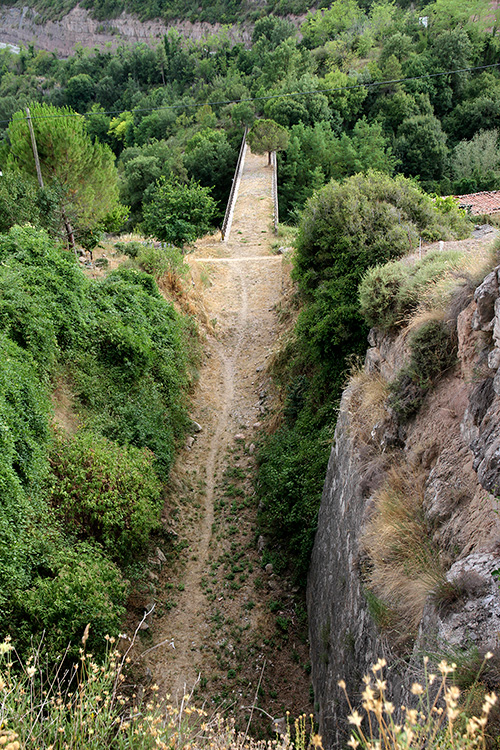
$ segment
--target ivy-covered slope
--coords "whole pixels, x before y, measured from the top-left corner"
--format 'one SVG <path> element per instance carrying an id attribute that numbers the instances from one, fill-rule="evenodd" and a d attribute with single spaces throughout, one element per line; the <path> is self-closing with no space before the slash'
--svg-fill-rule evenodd
<path id="1" fill-rule="evenodd" d="M 77 643 L 87 623 L 92 622 L 91 637 L 96 648 L 102 648 L 104 635 L 118 632 L 128 589 L 126 572 L 146 547 L 150 532 L 158 528 L 162 502 L 162 482 L 166 480 L 187 420 L 186 395 L 189 384 L 191 323 L 177 314 L 172 305 L 161 297 L 152 276 L 133 270 L 117 270 L 100 281 L 87 278 L 71 254 L 53 244 L 44 230 L 16 226 L 0 238 L 0 604 L 2 634 L 12 634 L 21 649 L 44 631 L 49 654 L 64 650 L 70 640 Z M 63 381 L 72 393 L 80 427 L 76 434 L 65 433 L 54 426 L 51 394 L 55 383 Z"/>

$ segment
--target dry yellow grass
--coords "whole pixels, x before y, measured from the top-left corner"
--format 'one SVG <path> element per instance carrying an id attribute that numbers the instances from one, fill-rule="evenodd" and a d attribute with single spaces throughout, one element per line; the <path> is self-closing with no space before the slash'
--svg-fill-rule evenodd
<path id="1" fill-rule="evenodd" d="M 378 490 L 374 498 L 374 511 L 363 536 L 363 544 L 372 564 L 368 582 L 370 589 L 388 605 L 398 618 L 401 632 L 418 626 L 427 597 L 445 579 L 438 553 L 430 539 L 422 508 L 423 502 L 424 474 L 421 469 L 403 465 L 392 467 L 383 486 Z"/>
<path id="2" fill-rule="evenodd" d="M 366 444 L 371 443 L 371 434 L 375 425 L 384 420 L 387 415 L 386 406 L 388 394 L 388 382 L 378 373 L 369 374 L 362 368 L 353 372 L 349 378 L 347 391 L 348 397 L 347 407 L 350 415 L 351 434 L 358 440 Z"/>

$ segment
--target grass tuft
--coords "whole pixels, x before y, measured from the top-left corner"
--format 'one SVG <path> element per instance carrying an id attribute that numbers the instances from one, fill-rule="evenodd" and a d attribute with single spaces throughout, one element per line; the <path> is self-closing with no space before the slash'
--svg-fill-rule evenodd
<path id="1" fill-rule="evenodd" d="M 372 565 L 368 574 L 368 585 L 372 592 L 383 601 L 396 616 L 393 628 L 403 634 L 407 634 L 418 626 L 427 596 L 445 581 L 445 573 L 441 564 L 437 548 L 433 545 L 423 511 L 424 473 L 419 469 L 401 465 L 390 468 L 385 483 L 374 495 L 374 510 L 363 536 L 363 544 Z"/>

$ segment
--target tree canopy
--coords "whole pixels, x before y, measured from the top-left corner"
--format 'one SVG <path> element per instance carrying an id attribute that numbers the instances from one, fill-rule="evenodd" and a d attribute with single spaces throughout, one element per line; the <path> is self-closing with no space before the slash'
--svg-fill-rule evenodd
<path id="1" fill-rule="evenodd" d="M 85 119 L 67 107 L 59 108 L 43 103 L 33 103 L 30 109 L 44 183 L 57 191 L 61 223 L 65 226 L 69 239 L 74 229 L 78 236 L 94 228 L 118 208 L 118 182 L 114 154 L 108 146 L 90 138 L 86 130 Z M 21 110 L 14 114 L 7 132 L 11 147 L 9 158 L 9 167 L 27 175 L 36 176 L 35 161 L 25 112 Z"/>
<path id="2" fill-rule="evenodd" d="M 176 180 L 168 180 L 163 177 L 154 185 L 149 188 L 144 208 L 144 217 L 143 226 L 145 231 L 161 240 L 180 246 L 194 241 L 209 231 L 210 227 L 210 222 L 216 208 L 216 204 L 210 193 L 210 189 L 202 186 L 193 181 L 187 184 L 183 184 Z"/>
<path id="3" fill-rule="evenodd" d="M 277 151 L 286 149 L 289 137 L 287 129 L 273 120 L 267 119 L 260 119 L 255 122 L 248 134 L 248 141 L 252 150 L 257 154 L 268 153 L 268 163 L 270 163 L 272 151 Z"/>

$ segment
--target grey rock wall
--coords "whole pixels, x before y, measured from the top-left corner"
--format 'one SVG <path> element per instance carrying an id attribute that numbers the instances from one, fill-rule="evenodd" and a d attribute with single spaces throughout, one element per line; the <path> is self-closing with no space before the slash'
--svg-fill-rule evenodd
<path id="1" fill-rule="evenodd" d="M 491 650 L 500 665 L 500 593 L 495 571 L 500 570 L 500 524 L 499 519 L 500 469 L 500 267 L 491 272 L 476 290 L 473 301 L 457 317 L 458 361 L 455 371 L 447 373 L 427 396 L 419 413 L 407 426 L 396 425 L 389 409 L 386 418 L 362 427 L 364 436 L 370 435 L 370 445 L 356 438 L 360 430 L 350 388 L 344 392 L 322 498 L 308 582 L 308 596 L 312 673 L 317 715 L 325 749 L 342 747 L 348 737 L 348 707 L 337 682 L 344 678 L 352 704 L 358 704 L 362 677 L 382 655 L 387 659 L 389 684 L 395 704 L 410 703 L 409 685 L 419 677 L 424 652 L 451 657 L 457 649 L 481 655 Z M 373 507 L 373 494 L 384 480 L 386 469 L 395 461 L 419 467 L 424 477 L 423 511 L 432 541 L 439 550 L 443 571 L 444 596 L 431 592 L 424 606 L 419 627 L 403 661 L 395 658 L 390 637 L 379 631 L 371 616 L 363 581 L 367 552 L 362 549 L 362 533 Z M 390 382 L 402 366 L 408 353 L 405 333 L 390 336 L 371 331 L 365 370 Z"/>
<path id="2" fill-rule="evenodd" d="M 307 591 L 312 672 L 312 680 L 315 692 L 316 709 L 325 748 L 339 747 L 346 738 L 348 707 L 343 691 L 338 687 L 338 681 L 344 678 L 350 698 L 355 700 L 361 689 L 361 678 L 380 655 L 388 655 L 387 645 L 375 626 L 370 615 L 360 574 L 359 535 L 366 509 L 366 498 L 373 487 L 373 466 L 364 466 L 357 446 L 349 436 L 349 414 L 346 406 L 349 396 L 346 392 L 340 412 L 318 519 L 318 528 L 310 568 Z"/>

